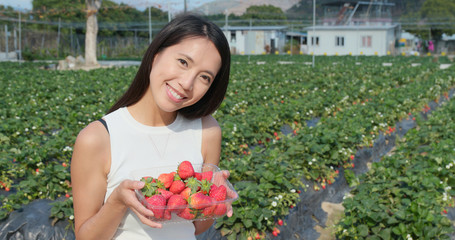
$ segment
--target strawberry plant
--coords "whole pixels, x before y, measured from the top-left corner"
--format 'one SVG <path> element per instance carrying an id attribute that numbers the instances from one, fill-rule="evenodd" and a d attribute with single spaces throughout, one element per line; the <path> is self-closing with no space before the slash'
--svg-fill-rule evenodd
<path id="1" fill-rule="evenodd" d="M 422 123 L 418 113 L 422 111 L 428 116 L 431 101 L 449 100 L 449 91 L 455 84 L 452 67 L 441 71 L 437 64 L 426 58 L 386 57 L 335 57 L 319 58 L 315 69 L 304 63 L 312 61 L 309 56 L 251 56 L 250 62 L 243 56 L 233 56 L 231 81 L 224 102 L 214 115 L 223 131 L 221 168 L 231 170 L 230 180 L 239 194 L 239 200 L 233 203 L 234 215 L 218 219 L 216 227 L 229 239 L 265 236 L 266 232 L 279 234 L 276 221 L 284 218 L 299 201 L 299 192 L 308 189 L 301 180 L 312 181 L 315 189 L 323 190 L 337 179 L 338 169 L 343 168 L 348 174 L 358 149 L 372 146 L 379 136 L 395 134 L 396 123 L 404 118 Z M 64 199 L 55 203 L 52 212 L 52 218 L 73 221 L 69 171 L 72 148 L 77 132 L 90 122 L 102 117 L 106 111 L 126 89 L 137 71 L 137 67 L 102 69 L 91 71 L 49 71 L 42 69 L 40 63 L 0 63 L 0 81 L 3 87 L 0 102 L 5 107 L 0 109 L 0 202 L 0 216 L 3 220 L 12 211 L 36 199 Z M 359 189 L 370 180 L 351 175 L 352 182 L 359 184 L 354 200 L 347 200 L 346 204 L 356 206 L 356 198 L 366 205 L 360 209 L 377 213 L 367 217 L 375 219 L 366 221 L 351 210 L 349 214 L 357 222 L 344 226 L 342 230 L 372 234 L 371 224 L 379 222 L 388 227 L 373 230 L 385 237 L 408 226 L 438 229 L 443 218 L 435 213 L 447 206 L 444 200 L 453 196 L 453 168 L 447 160 L 447 156 L 454 156 L 449 147 L 453 140 L 446 137 L 445 125 L 452 120 L 441 117 L 442 120 L 430 120 L 433 131 L 415 131 L 419 138 L 406 136 L 406 144 L 418 146 L 413 148 L 401 148 L 396 160 L 388 162 L 386 176 L 399 176 L 398 183 L 375 180 L 370 189 L 379 189 L 382 184 L 388 184 L 390 192 L 375 190 L 373 199 Z M 414 158 L 422 161 L 432 159 L 432 164 L 417 166 L 430 169 L 429 174 L 422 174 L 423 186 L 413 186 L 414 180 L 408 173 L 418 175 L 417 168 L 401 163 Z M 421 223 L 400 221 L 402 215 L 407 216 L 425 217 L 426 221 Z M 438 200 L 431 204 L 416 191 L 420 188 Z M 379 201 L 386 196 L 392 196 L 395 205 L 391 206 Z M 419 204 L 414 210 L 407 210 L 409 204 L 407 198 Z M 420 67 L 408 67 L 415 62 L 421 63 Z M 385 211 L 381 212 L 371 205 L 378 205 Z M 382 66 L 382 62 L 391 62 L 392 66 Z M 452 112 L 442 112 L 442 116 L 451 116 Z M 396 226 L 392 217 L 403 223 Z M 289 61 L 294 63 L 282 65 L 279 61 Z M 259 60 L 266 64 L 256 64 Z M 400 190 L 407 185 L 407 190 Z"/>

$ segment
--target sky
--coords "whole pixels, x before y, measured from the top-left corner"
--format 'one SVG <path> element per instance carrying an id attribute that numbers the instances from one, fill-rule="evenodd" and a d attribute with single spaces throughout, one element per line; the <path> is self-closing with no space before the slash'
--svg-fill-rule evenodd
<path id="1" fill-rule="evenodd" d="M 172 13 L 179 12 L 183 11 L 184 7 L 184 0 L 172 0 L 168 1 L 164 0 L 112 0 L 118 3 L 124 3 L 129 5 L 135 7 L 140 10 L 143 10 L 150 5 L 161 9 L 166 12 L 169 7 Z M 0 5 L 10 6 L 16 9 L 21 10 L 32 10 L 32 0 L 0 0 Z M 208 2 L 215 1 L 213 0 L 186 0 L 188 9 L 190 10 L 203 4 Z"/>

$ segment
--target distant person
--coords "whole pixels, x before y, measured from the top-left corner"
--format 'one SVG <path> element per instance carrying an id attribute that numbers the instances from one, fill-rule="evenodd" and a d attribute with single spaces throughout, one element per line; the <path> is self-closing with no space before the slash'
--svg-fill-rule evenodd
<path id="1" fill-rule="evenodd" d="M 433 41 L 430 40 L 428 43 L 428 48 L 429 52 L 434 52 L 434 46 Z"/>
<path id="2" fill-rule="evenodd" d="M 153 212 L 144 207 L 137 199 L 134 189 L 142 189 L 144 182 L 128 180 L 130 172 L 134 170 L 174 165 L 186 160 L 194 164 L 210 163 L 218 165 L 220 159 L 221 143 L 221 129 L 217 122 L 211 115 L 220 105 L 224 98 L 228 84 L 230 69 L 230 51 L 228 43 L 222 31 L 214 24 L 194 15 L 185 14 L 175 18 L 163 28 L 150 45 L 144 56 L 138 71 L 130 87 L 101 120 L 92 122 L 79 133 L 75 143 L 71 165 L 71 176 L 74 202 L 75 232 L 77 239 L 124 239 L 133 240 L 144 239 L 195 240 L 195 236 L 205 231 L 213 224 L 213 220 L 165 224 L 151 221 L 148 217 L 153 216 Z M 229 171 L 223 171 L 224 179 L 229 176 Z M 232 216 L 232 208 L 228 208 L 227 216 Z"/>

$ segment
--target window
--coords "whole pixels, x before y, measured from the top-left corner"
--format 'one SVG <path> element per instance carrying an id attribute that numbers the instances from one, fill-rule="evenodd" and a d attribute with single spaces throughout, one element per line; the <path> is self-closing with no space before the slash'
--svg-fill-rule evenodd
<path id="1" fill-rule="evenodd" d="M 235 31 L 231 31 L 231 41 L 234 42 L 236 41 L 236 32 Z"/>
<path id="2" fill-rule="evenodd" d="M 370 36 L 362 36 L 362 47 L 372 47 L 372 37 Z"/>
<path id="3" fill-rule="evenodd" d="M 335 46 L 344 46 L 344 37 L 336 36 L 335 41 Z"/>
<path id="4" fill-rule="evenodd" d="M 319 43 L 319 37 L 312 37 L 311 40 L 311 45 L 317 45 L 318 47 Z"/>

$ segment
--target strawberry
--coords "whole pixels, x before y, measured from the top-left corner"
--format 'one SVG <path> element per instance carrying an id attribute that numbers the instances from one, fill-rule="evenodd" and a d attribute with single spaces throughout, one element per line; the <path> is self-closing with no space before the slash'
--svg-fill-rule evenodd
<path id="1" fill-rule="evenodd" d="M 211 205 L 207 207 L 202 210 L 201 214 L 206 217 L 211 216 L 212 216 L 214 211 L 216 207 L 216 205 Z"/>
<path id="2" fill-rule="evenodd" d="M 219 204 L 217 204 L 215 210 L 214 208 L 213 214 L 216 216 L 222 216 L 227 213 L 227 208 L 225 204 L 223 203 Z"/>
<path id="3" fill-rule="evenodd" d="M 200 190 L 201 184 L 201 182 L 195 178 L 193 177 L 191 177 L 185 180 L 186 186 L 187 187 L 191 188 L 192 192 L 193 193 L 194 193 Z"/>
<path id="4" fill-rule="evenodd" d="M 167 200 L 173 195 L 174 195 L 173 193 L 164 189 L 160 188 L 159 189 L 158 187 L 157 192 L 160 194 Z"/>
<path id="5" fill-rule="evenodd" d="M 180 213 L 185 208 L 183 207 L 187 205 L 187 201 L 180 195 L 176 194 L 169 198 L 167 205 L 167 209 L 171 212 Z"/>
<path id="6" fill-rule="evenodd" d="M 181 192 L 185 189 L 185 184 L 184 182 L 180 180 L 175 180 L 177 181 L 174 181 L 171 185 L 169 189 L 169 191 L 175 194 L 179 194 Z"/>
<path id="7" fill-rule="evenodd" d="M 283 224 L 283 220 L 279 219 L 277 222 L 278 225 L 282 226 Z"/>
<path id="8" fill-rule="evenodd" d="M 179 175 L 181 179 L 186 179 L 194 176 L 194 169 L 190 161 L 184 161 L 180 163 L 177 170 L 177 174 Z"/>
<path id="9" fill-rule="evenodd" d="M 164 212 L 164 217 L 163 215 L 164 219 L 169 220 L 171 220 L 172 216 L 171 215 L 171 210 L 170 212 L 167 208 Z"/>
<path id="10" fill-rule="evenodd" d="M 168 189 L 171 185 L 174 180 L 174 176 L 170 173 L 163 173 L 158 176 L 158 180 L 163 184 L 166 189 Z"/>
<path id="11" fill-rule="evenodd" d="M 208 195 L 209 192 L 213 183 L 210 182 L 204 179 L 201 182 L 201 187 L 200 191 L 204 194 Z"/>
<path id="12" fill-rule="evenodd" d="M 192 210 L 188 207 L 183 210 L 183 211 L 178 214 L 177 215 L 182 218 L 189 220 L 191 220 L 195 218 L 196 218 L 197 214 L 197 211 Z"/>
<path id="13" fill-rule="evenodd" d="M 208 172 L 203 172 L 202 175 L 202 180 L 204 180 L 204 179 L 210 182 L 212 178 L 213 174 L 213 172 L 211 171 L 206 171 Z"/>
<path id="14" fill-rule="evenodd" d="M 227 191 L 226 187 L 224 185 L 220 185 L 218 188 L 216 185 L 212 185 L 212 187 L 209 193 L 209 196 L 213 198 L 217 201 L 224 201 L 226 199 Z M 213 187 L 214 186 L 216 187 Z"/>
<path id="15" fill-rule="evenodd" d="M 151 196 L 156 194 L 156 190 L 159 188 L 158 184 L 154 179 L 150 177 L 145 177 L 147 178 L 142 178 L 140 181 L 144 182 L 145 184 L 141 191 L 146 197 L 151 197 Z"/>
<path id="16" fill-rule="evenodd" d="M 163 218 L 164 213 L 164 209 L 166 205 L 166 201 L 165 197 L 159 194 L 148 197 L 146 197 L 146 200 L 149 205 L 148 207 L 153 211 L 154 215 L 154 217 L 158 219 Z"/>
<path id="17" fill-rule="evenodd" d="M 202 180 L 202 173 L 196 172 L 195 171 L 194 176 L 195 178 L 200 181 Z"/>
<path id="18" fill-rule="evenodd" d="M 191 192 L 191 188 L 188 187 L 184 189 L 179 195 L 180 195 L 188 202 L 189 202 L 189 198 L 191 194 L 192 190 Z"/>
<path id="19" fill-rule="evenodd" d="M 191 195 L 189 199 L 190 200 L 189 202 L 192 208 L 197 209 L 202 209 L 208 206 L 213 202 L 213 198 L 210 197 L 200 192 L 198 192 L 196 193 Z"/>

